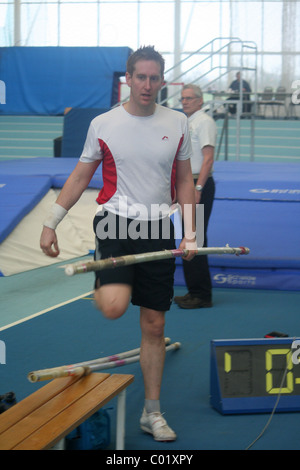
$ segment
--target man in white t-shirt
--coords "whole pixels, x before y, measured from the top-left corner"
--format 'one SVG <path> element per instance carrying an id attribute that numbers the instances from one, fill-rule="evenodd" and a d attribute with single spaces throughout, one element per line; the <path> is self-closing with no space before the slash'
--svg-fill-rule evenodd
<path id="1" fill-rule="evenodd" d="M 141 48 L 130 56 L 127 65 L 126 80 L 130 90 L 129 100 L 123 105 L 97 117 L 91 122 L 82 154 L 77 165 L 66 182 L 45 222 L 40 243 L 42 250 L 49 256 L 57 256 L 59 251 L 55 229 L 70 208 L 76 203 L 87 186 L 98 166 L 102 162 L 103 186 L 98 197 L 99 209 L 94 220 L 96 239 L 95 259 L 176 248 L 173 234 L 174 228 L 170 222 L 169 211 L 175 192 L 182 211 L 188 204 L 192 215 L 187 222 L 185 234 L 180 246 L 189 250 L 186 259 L 190 260 L 194 257 L 197 246 L 195 236 L 195 207 L 194 188 L 190 163 L 191 147 L 187 119 L 183 114 L 156 104 L 157 95 L 163 84 L 164 61 L 161 55 L 150 46 Z M 171 441 L 176 439 L 176 434 L 167 424 L 160 412 L 160 394 L 165 354 L 164 326 L 166 313 L 172 303 L 175 263 L 173 259 L 120 267 L 116 269 L 96 272 L 94 297 L 97 307 L 107 318 L 115 319 L 124 314 L 130 301 L 140 307 L 141 343 L 140 362 L 144 378 L 145 398 L 144 408 L 140 423 L 142 430 L 151 434 L 157 441 Z"/>
<path id="2" fill-rule="evenodd" d="M 196 204 L 204 204 L 204 242 L 203 246 L 207 247 L 207 232 L 208 224 L 212 209 L 215 191 L 215 184 L 213 176 L 214 151 L 217 138 L 217 130 L 215 122 L 209 115 L 202 110 L 203 100 L 202 92 L 199 86 L 188 84 L 182 88 L 182 103 L 184 113 L 188 116 L 191 138 L 193 154 L 191 161 L 193 175 L 195 186 L 195 198 Z M 196 256 L 191 262 L 187 263 L 183 260 L 183 266 L 185 279 L 188 293 L 183 296 L 175 296 L 174 301 L 182 308 L 188 309 L 212 307 L 212 286 L 207 256 Z"/>

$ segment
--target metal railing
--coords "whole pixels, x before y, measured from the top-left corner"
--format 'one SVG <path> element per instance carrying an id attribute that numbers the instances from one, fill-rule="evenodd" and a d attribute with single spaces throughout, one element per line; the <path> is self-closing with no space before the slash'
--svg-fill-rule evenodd
<path id="1" fill-rule="evenodd" d="M 246 70 L 254 72 L 253 100 L 251 103 L 251 111 L 249 114 L 251 121 L 251 130 L 250 161 L 254 160 L 254 118 L 256 114 L 257 106 L 257 47 L 255 43 L 251 41 L 243 41 L 239 38 L 235 37 L 231 38 L 223 38 L 219 37 L 210 41 L 197 50 L 187 56 L 165 72 L 165 77 L 171 77 L 171 80 L 166 82 L 161 91 L 158 100 L 158 104 L 167 105 L 170 101 L 175 101 L 182 90 L 178 90 L 172 94 L 163 98 L 166 90 L 171 82 L 176 83 L 180 82 L 184 83 L 192 71 L 197 78 L 187 80 L 191 83 L 199 85 L 204 93 L 210 91 L 213 85 L 220 83 L 223 78 L 233 71 L 240 71 L 241 72 Z M 234 100 L 221 100 L 213 99 L 205 103 L 209 113 L 213 114 L 220 106 L 225 106 L 225 111 L 224 130 L 228 133 L 228 127 L 226 124 L 228 116 L 228 105 L 235 104 L 237 108 L 236 117 L 236 160 L 240 160 L 240 120 L 243 115 L 243 90 L 240 86 L 239 98 Z M 222 56 L 226 56 L 229 61 L 232 55 L 238 58 L 239 66 L 221 65 L 214 65 L 214 59 L 218 58 L 219 62 Z M 254 57 L 254 67 L 248 67 L 244 65 L 245 55 L 250 52 Z M 189 66 L 186 67 L 187 63 L 200 55 L 205 55 L 207 56 Z M 217 70 L 220 73 L 209 80 L 209 76 L 214 74 Z M 238 50 L 234 52 L 230 51 L 233 46 L 238 46 Z M 202 69 L 204 65 L 208 65 L 208 69 L 204 73 Z M 185 70 L 181 71 L 183 65 L 185 66 Z"/>

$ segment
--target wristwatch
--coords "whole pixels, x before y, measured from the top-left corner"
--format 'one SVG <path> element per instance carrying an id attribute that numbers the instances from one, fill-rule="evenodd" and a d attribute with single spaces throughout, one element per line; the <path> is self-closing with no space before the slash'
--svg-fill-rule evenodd
<path id="1" fill-rule="evenodd" d="M 195 188 L 196 190 L 200 192 L 200 190 L 201 192 L 203 188 L 202 185 L 198 184 L 200 185 L 196 185 Z"/>

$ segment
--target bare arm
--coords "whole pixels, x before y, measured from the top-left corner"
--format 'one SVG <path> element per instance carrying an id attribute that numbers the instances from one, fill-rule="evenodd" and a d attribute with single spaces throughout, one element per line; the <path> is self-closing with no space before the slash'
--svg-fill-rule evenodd
<path id="1" fill-rule="evenodd" d="M 83 163 L 79 161 L 71 174 L 64 185 L 58 197 L 56 202 L 67 210 L 69 210 L 79 199 L 84 191 L 88 186 L 100 162 L 98 159 L 97 161 L 90 163 Z"/>
<path id="2" fill-rule="evenodd" d="M 196 248 L 195 237 L 196 230 L 195 221 L 195 201 L 194 186 L 190 163 L 190 159 L 186 160 L 178 160 L 176 170 L 176 188 L 177 200 L 180 205 L 184 222 L 185 232 L 184 237 L 180 244 L 181 249 L 188 248 L 186 249 Z M 191 252 L 185 259 L 189 260 L 194 257 L 195 253 Z M 188 217 L 184 217 L 185 213 L 189 215 Z"/>
<path id="3" fill-rule="evenodd" d="M 100 162 L 98 159 L 97 161 L 90 163 L 83 163 L 79 161 L 64 185 L 57 199 L 56 203 L 67 211 L 71 209 L 79 199 L 91 180 Z M 56 257 L 59 255 L 59 250 L 56 233 L 54 229 L 44 226 L 43 229 L 40 240 L 40 246 L 42 250 L 47 256 Z"/>

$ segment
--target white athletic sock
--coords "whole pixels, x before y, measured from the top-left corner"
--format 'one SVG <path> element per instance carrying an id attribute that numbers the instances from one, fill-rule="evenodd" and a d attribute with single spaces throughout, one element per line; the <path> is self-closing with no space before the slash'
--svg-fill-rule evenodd
<path id="1" fill-rule="evenodd" d="M 160 401 L 158 400 L 151 400 L 145 399 L 145 409 L 147 413 L 160 412 Z"/>

